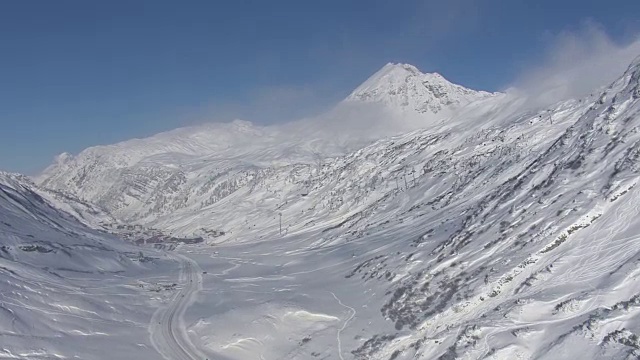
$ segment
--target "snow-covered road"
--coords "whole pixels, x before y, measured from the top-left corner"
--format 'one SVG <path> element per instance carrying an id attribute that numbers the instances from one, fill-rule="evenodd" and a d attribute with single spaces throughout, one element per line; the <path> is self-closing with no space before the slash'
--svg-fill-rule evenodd
<path id="1" fill-rule="evenodd" d="M 183 319 L 185 311 L 193 302 L 197 294 L 202 288 L 202 280 L 201 271 L 197 263 L 191 259 L 185 256 L 177 254 L 170 254 L 175 260 L 181 263 L 179 280 L 180 289 L 166 306 L 159 309 L 153 316 L 149 329 L 152 343 L 158 352 L 167 360 L 198 360 L 207 358 L 199 351 L 198 351 L 189 338 Z"/>

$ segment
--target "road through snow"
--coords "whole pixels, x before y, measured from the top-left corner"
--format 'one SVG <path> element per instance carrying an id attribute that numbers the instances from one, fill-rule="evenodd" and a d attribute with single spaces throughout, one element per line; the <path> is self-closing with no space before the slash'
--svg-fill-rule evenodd
<path id="1" fill-rule="evenodd" d="M 348 325 L 350 321 L 354 318 L 356 314 L 356 310 L 353 308 L 344 304 L 335 294 L 336 293 L 331 292 L 332 295 L 337 302 L 342 306 L 350 310 L 351 314 L 349 318 L 343 323 L 342 327 L 338 330 L 337 334 L 338 350 L 338 354 L 341 360 L 344 360 L 342 353 L 342 347 L 341 334 Z"/>
<path id="2" fill-rule="evenodd" d="M 171 300 L 169 304 L 157 310 L 152 319 L 149 329 L 152 344 L 159 353 L 167 360 L 198 360 L 208 358 L 196 348 L 189 338 L 184 322 L 184 314 L 186 310 L 193 302 L 197 294 L 202 288 L 202 273 L 197 263 L 191 259 L 185 256 L 177 254 L 168 254 L 173 258 L 181 263 L 179 280 L 180 289 Z"/>

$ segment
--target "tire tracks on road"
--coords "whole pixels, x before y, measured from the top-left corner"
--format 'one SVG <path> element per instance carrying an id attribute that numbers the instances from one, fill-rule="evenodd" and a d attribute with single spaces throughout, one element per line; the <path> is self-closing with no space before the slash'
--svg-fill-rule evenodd
<path id="1" fill-rule="evenodd" d="M 153 315 L 149 328 L 151 341 L 155 349 L 167 360 L 203 360 L 209 358 L 198 350 L 189 337 L 184 322 L 184 315 L 189 306 L 195 301 L 195 297 L 202 289 L 202 272 L 197 263 L 193 260 L 183 255 L 168 252 L 169 256 L 180 263 L 180 272 L 179 279 L 181 287 L 166 306 L 159 308 Z"/>

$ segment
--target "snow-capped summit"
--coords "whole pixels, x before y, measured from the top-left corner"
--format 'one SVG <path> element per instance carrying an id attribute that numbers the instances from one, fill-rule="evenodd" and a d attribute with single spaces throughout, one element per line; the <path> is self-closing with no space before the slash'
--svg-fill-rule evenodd
<path id="1" fill-rule="evenodd" d="M 152 219 L 185 208 L 195 211 L 212 204 L 220 195 L 229 174 L 242 173 L 243 178 L 257 178 L 280 166 L 317 164 L 320 159 L 342 156 L 378 139 L 421 128 L 428 128 L 451 116 L 467 104 L 479 104 L 482 98 L 493 102 L 494 94 L 471 90 L 449 82 L 437 73 L 424 74 L 414 66 L 406 64 L 387 64 L 355 90 L 350 96 L 326 114 L 292 123 L 263 126 L 242 120 L 185 127 L 143 138 L 89 148 L 74 156 L 65 153 L 58 156 L 52 165 L 34 179 L 38 185 L 98 205 L 120 218 L 129 220 Z M 477 115 L 483 111 L 472 111 Z"/>
<path id="2" fill-rule="evenodd" d="M 55 163 L 59 163 L 61 164 L 65 163 L 69 161 L 73 158 L 73 155 L 67 152 L 63 152 L 55 157 L 54 160 Z"/>
<path id="3" fill-rule="evenodd" d="M 375 102 L 405 110 L 415 111 L 419 113 L 429 113 L 436 114 L 446 110 L 452 110 L 477 100 L 484 99 L 497 94 L 473 90 L 451 83 L 438 73 L 423 73 L 413 65 L 388 63 L 352 92 L 347 98 L 347 102 L 356 101 Z"/>

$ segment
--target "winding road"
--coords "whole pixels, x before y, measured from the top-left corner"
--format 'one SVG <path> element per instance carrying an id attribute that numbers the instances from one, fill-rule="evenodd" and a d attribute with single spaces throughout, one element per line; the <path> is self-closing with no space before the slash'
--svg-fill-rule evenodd
<path id="1" fill-rule="evenodd" d="M 155 349 L 167 360 L 203 360 L 208 358 L 198 350 L 191 341 L 186 330 L 184 322 L 184 314 L 187 308 L 192 304 L 195 299 L 195 295 L 202 289 L 202 272 L 197 263 L 188 257 L 178 254 L 168 254 L 175 260 L 180 262 L 180 273 L 179 278 L 180 284 L 180 288 L 171 300 L 169 304 L 158 309 L 152 318 L 149 328 L 151 341 Z"/>
<path id="2" fill-rule="evenodd" d="M 344 304 L 335 294 L 336 293 L 331 292 L 331 293 L 334 298 L 341 306 L 346 308 L 350 310 L 351 314 L 349 318 L 344 322 L 342 326 L 337 332 L 338 353 L 340 360 L 344 360 L 342 353 L 342 347 L 341 334 L 345 329 L 348 325 L 350 321 L 354 318 L 356 314 L 356 310 L 354 308 Z"/>

